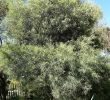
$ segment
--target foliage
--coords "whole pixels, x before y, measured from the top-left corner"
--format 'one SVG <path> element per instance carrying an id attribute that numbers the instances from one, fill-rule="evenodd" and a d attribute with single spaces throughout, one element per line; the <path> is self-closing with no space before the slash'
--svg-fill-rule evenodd
<path id="1" fill-rule="evenodd" d="M 8 76 L 2 71 L 0 71 L 0 99 L 2 100 L 6 100 L 6 96 L 8 93 L 8 88 L 10 81 L 8 80 Z"/>
<path id="2" fill-rule="evenodd" d="M 103 36 L 102 34 L 104 44 L 104 48 L 108 51 L 110 51 L 110 35 L 109 37 L 110 33 L 110 28 L 108 27 L 104 28 L 105 32 L 103 32 Z M 104 33 L 105 33 L 105 34 L 104 35 Z"/>
<path id="3" fill-rule="evenodd" d="M 44 0 L 30 0 L 26 3 L 22 0 L 16 0 L 13 2 L 10 0 L 8 3 L 9 11 L 5 19 L 5 23 L 7 27 L 6 32 L 7 30 L 7 35 L 12 38 L 9 38 L 11 42 L 5 45 L 0 48 L 0 60 L 3 62 L 0 62 L 0 68 L 2 68 L 10 74 L 10 78 L 17 81 L 22 84 L 22 89 L 26 95 L 31 95 L 35 96 L 39 100 L 90 100 L 93 95 L 95 100 L 109 100 L 110 96 L 110 80 L 109 75 L 110 77 L 110 71 L 109 58 L 106 58 L 100 55 L 101 49 L 108 46 L 105 45 L 106 35 L 106 29 L 101 27 L 95 27 L 101 17 L 101 13 L 100 9 L 96 5 L 85 0 Z M 14 39 L 14 43 L 12 43 L 11 39 Z"/>
<path id="4" fill-rule="evenodd" d="M 28 90 L 28 92 L 32 93 L 36 96 L 41 100 L 45 100 L 45 98 L 49 98 L 47 99 L 50 100 L 50 98 L 52 98 L 60 100 L 73 100 L 73 99 L 77 100 L 90 99 L 94 93 L 96 97 L 100 94 L 105 92 L 98 87 L 103 84 L 109 84 L 107 83 L 102 83 L 102 80 L 109 82 L 109 76 L 110 72 L 109 68 L 110 68 L 106 61 L 102 58 L 97 56 L 98 54 L 91 47 L 87 46 L 87 44 L 83 42 L 79 44 L 77 41 L 76 45 L 78 46 L 62 44 L 58 45 L 55 47 L 51 45 L 49 45 L 45 47 L 34 46 L 28 45 L 27 46 L 23 45 L 18 46 L 12 45 L 8 47 L 9 52 L 5 50 L 3 53 L 7 60 L 8 65 L 10 66 L 15 75 L 17 79 L 21 81 L 23 85 L 25 91 Z M 78 52 L 77 46 L 79 48 Z M 105 72 L 106 73 L 108 74 L 106 76 Z"/>
<path id="5" fill-rule="evenodd" d="M 97 26 L 95 27 L 94 27 L 91 33 L 92 33 L 91 37 L 91 41 L 90 45 L 96 49 L 104 49 L 105 47 L 105 38 L 104 40 L 106 33 L 106 28 L 102 26 Z"/>
<path id="6" fill-rule="evenodd" d="M 83 35 L 90 35 L 91 31 L 94 26 L 94 25 L 101 16 L 101 12 L 99 8 L 95 5 L 91 3 L 85 2 L 79 2 L 79 0 L 55 0 L 49 1 L 51 0 L 46 0 L 45 2 L 42 0 L 31 0 L 26 4 L 21 3 L 23 2 L 17 1 L 11 5 L 10 3 L 10 9 L 7 17 L 8 23 L 8 33 L 19 41 L 19 43 L 32 44 L 37 44 L 44 45 L 45 43 L 52 42 L 66 42 L 72 39 L 76 40 L 79 37 Z"/>
<path id="7" fill-rule="evenodd" d="M 4 17 L 5 15 L 6 17 L 6 13 L 8 10 L 8 5 L 6 1 L 7 0 L 0 0 L 0 23 L 1 21 Z"/>

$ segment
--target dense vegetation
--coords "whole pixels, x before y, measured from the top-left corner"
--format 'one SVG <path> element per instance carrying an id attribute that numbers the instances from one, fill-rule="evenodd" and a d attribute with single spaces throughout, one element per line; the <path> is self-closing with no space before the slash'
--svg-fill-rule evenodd
<path id="1" fill-rule="evenodd" d="M 90 100 L 93 96 L 93 100 L 109 100 L 110 96 L 110 72 L 109 57 L 103 56 L 101 54 L 102 50 L 109 50 L 109 28 L 103 27 L 97 22 L 101 19 L 102 15 L 101 11 L 98 6 L 91 2 L 84 0 L 29 0 L 27 3 L 22 0 L 6 0 L 6 2 L 2 2 L 5 0 L 0 0 L 0 16 L 2 22 L 5 26 L 5 32 L 2 32 L 2 35 L 6 35 L 8 38 L 4 45 L 0 49 L 0 70 L 3 69 L 9 76 L 11 80 L 17 80 L 22 86 L 21 90 L 29 94 L 33 94 L 34 97 L 36 97 L 36 100 Z"/>

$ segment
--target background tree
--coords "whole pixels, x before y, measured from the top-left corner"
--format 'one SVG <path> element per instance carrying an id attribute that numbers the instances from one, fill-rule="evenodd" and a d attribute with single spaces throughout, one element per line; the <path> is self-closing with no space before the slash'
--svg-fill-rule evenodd
<path id="1" fill-rule="evenodd" d="M 6 0 L 0 0 L 0 47 L 2 44 L 2 34 L 4 31 L 5 30 L 2 22 L 3 22 L 3 20 L 6 15 L 8 11 L 8 4 Z"/>

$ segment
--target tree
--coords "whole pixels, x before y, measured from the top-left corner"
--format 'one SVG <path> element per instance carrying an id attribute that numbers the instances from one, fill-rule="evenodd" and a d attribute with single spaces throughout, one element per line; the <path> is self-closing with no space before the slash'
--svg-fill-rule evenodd
<path id="1" fill-rule="evenodd" d="M 4 18 L 5 17 L 8 10 L 8 5 L 6 1 L 7 0 L 0 0 L 0 35 L 1 35 L 2 31 L 3 33 L 3 28 L 1 24 Z M 2 44 L 2 40 L 1 36 L 0 37 L 0 48 Z"/>
<path id="2" fill-rule="evenodd" d="M 109 51 L 110 47 L 110 28 L 109 27 L 105 27 L 105 34 L 102 35 L 104 44 L 106 44 L 104 46 L 105 50 Z"/>
<path id="3" fill-rule="evenodd" d="M 6 61 L 8 61 L 7 63 L 11 68 L 13 73 L 17 80 L 19 80 L 22 84 L 24 89 L 23 90 L 33 94 L 40 100 L 45 100 L 46 98 L 49 100 L 52 98 L 60 100 L 78 100 L 76 99 L 83 100 L 87 99 L 86 100 L 90 99 L 94 94 L 96 96 L 93 98 L 103 98 L 104 94 L 104 91 L 107 88 L 103 85 L 108 84 L 109 87 L 109 76 L 110 72 L 109 67 L 107 60 L 103 60 L 105 59 L 97 56 L 99 56 L 98 51 L 95 50 L 89 46 L 88 45 L 88 44 L 84 42 L 78 42 L 74 45 L 69 45 L 63 44 L 57 45 L 57 47 L 52 46 L 44 47 L 40 47 L 28 45 L 27 46 L 23 45 L 16 46 L 14 45 L 8 47 L 3 53 Z M 109 92 L 108 90 L 108 94 L 106 98 L 109 98 Z M 102 86 L 104 90 L 102 90 Z"/>
<path id="4" fill-rule="evenodd" d="M 108 59 L 98 55 L 100 55 L 101 47 L 101 37 L 99 40 L 98 38 L 101 34 L 103 29 L 96 29 L 94 28 L 97 23 L 99 18 L 101 17 L 101 13 L 99 8 L 95 5 L 86 1 L 76 0 L 44 0 L 31 0 L 26 4 L 23 3 L 23 0 L 12 2 L 9 5 L 9 11 L 6 17 L 7 23 L 6 22 L 7 28 L 7 34 L 14 38 L 17 43 L 6 45 L 0 49 L 1 53 L 1 59 L 5 61 L 4 64 L 6 66 L 10 69 L 16 79 L 20 81 L 26 94 L 32 94 L 39 100 L 89 100 L 93 97 L 99 100 L 106 100 L 102 97 L 105 97 L 104 90 L 107 94 L 105 99 L 108 100 L 110 91 L 106 88 L 110 85 L 109 79 L 110 71 L 110 67 L 108 63 Z M 97 40 L 100 43 L 96 43 Z"/>
<path id="5" fill-rule="evenodd" d="M 26 5 L 19 1 L 16 1 L 16 3 L 11 5 L 11 7 L 9 13 L 7 17 L 9 19 L 8 22 L 8 29 L 9 33 L 21 43 L 30 44 L 37 44 L 44 45 L 45 43 L 52 42 L 66 42 L 72 40 L 72 39 L 77 40 L 77 38 L 83 35 L 90 35 L 91 31 L 98 19 L 100 19 L 101 15 L 100 9 L 95 5 L 91 3 L 85 2 L 79 2 L 79 0 L 69 0 L 69 2 L 65 0 L 52 0 L 54 1 L 46 0 L 45 2 L 41 0 L 30 0 L 30 2 Z M 15 5 L 18 3 L 20 5 Z"/>

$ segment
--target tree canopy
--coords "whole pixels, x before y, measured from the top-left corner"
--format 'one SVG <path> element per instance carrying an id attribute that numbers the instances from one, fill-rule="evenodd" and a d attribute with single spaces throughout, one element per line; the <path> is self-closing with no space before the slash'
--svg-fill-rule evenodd
<path id="1" fill-rule="evenodd" d="M 1 69 L 2 67 L 6 73 L 10 75 L 10 79 L 15 79 L 19 81 L 22 85 L 22 91 L 27 92 L 34 95 L 37 100 L 89 100 L 93 97 L 94 100 L 109 100 L 110 96 L 110 70 L 109 57 L 104 57 L 106 56 L 101 55 L 101 51 L 106 48 L 109 48 L 109 34 L 107 28 L 102 26 L 98 26 L 98 22 L 102 16 L 102 13 L 99 7 L 93 3 L 85 0 L 29 0 L 28 2 L 24 2 L 24 0 L 9 0 L 8 3 L 8 11 L 5 18 L 6 32 L 8 37 L 10 41 L 8 44 L 3 45 L 0 49 L 0 60 L 4 62 L 0 62 Z M 3 10 L 3 3 L 1 7 Z"/>
<path id="2" fill-rule="evenodd" d="M 59 42 L 66 42 L 72 40 L 77 40 L 77 38 L 83 35 L 90 35 L 92 29 L 97 22 L 100 18 L 101 16 L 101 12 L 99 8 L 94 4 L 93 4 L 86 2 L 77 2 L 80 0 L 55 0 L 49 1 L 51 0 L 46 0 L 45 2 L 41 0 L 31 0 L 27 3 L 29 4 L 24 4 L 23 2 L 17 1 L 11 5 L 11 7 L 7 16 L 8 20 L 8 29 L 9 33 L 21 43 L 30 44 L 37 44 L 44 45 L 45 43 L 52 42 L 54 43 Z"/>

